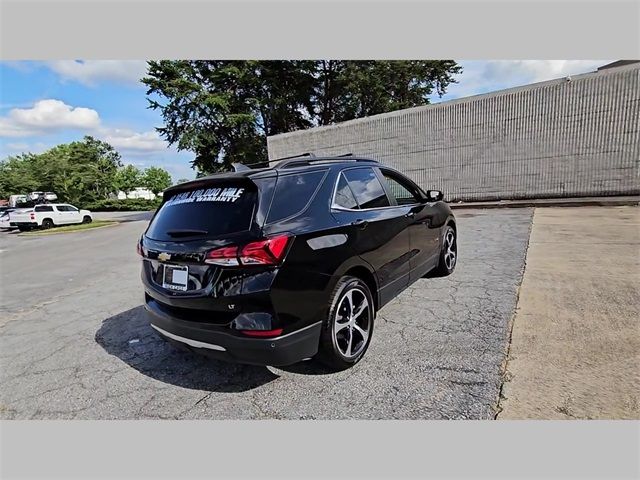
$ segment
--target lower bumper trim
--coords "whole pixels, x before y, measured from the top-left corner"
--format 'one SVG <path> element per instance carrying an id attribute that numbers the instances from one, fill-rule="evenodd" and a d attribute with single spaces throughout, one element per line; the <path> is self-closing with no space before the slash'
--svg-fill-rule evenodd
<path id="1" fill-rule="evenodd" d="M 149 325 L 163 335 L 174 340 L 184 343 L 195 348 L 206 348 L 212 350 L 223 351 L 227 351 L 224 347 L 217 345 L 199 341 L 173 334 L 153 324 Z"/>

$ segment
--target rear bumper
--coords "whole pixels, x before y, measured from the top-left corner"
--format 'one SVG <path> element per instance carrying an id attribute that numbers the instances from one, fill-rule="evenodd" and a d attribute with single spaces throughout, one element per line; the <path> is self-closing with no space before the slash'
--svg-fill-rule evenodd
<path id="1" fill-rule="evenodd" d="M 290 333 L 275 338 L 245 338 L 233 333 L 221 331 L 220 326 L 203 323 L 192 322 L 174 318 L 159 308 L 155 301 L 147 301 L 145 307 L 151 326 L 160 336 L 169 341 L 189 350 L 215 358 L 238 363 L 279 366 L 289 365 L 314 356 L 318 349 L 321 326 L 321 322 L 315 323 Z"/>
<path id="2" fill-rule="evenodd" d="M 30 227 L 37 227 L 39 223 L 35 222 L 9 222 L 9 225 L 13 227 L 27 226 Z"/>

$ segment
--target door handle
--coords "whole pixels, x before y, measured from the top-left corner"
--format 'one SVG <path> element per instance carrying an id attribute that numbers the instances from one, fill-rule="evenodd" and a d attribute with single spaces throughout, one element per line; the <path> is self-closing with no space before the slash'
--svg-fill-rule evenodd
<path id="1" fill-rule="evenodd" d="M 409 218 L 411 219 L 415 218 L 415 213 L 413 212 L 409 212 L 404 215 L 405 218 Z"/>
<path id="2" fill-rule="evenodd" d="M 355 221 L 350 224 L 352 225 L 360 229 L 360 230 L 364 230 L 368 225 L 368 221 L 361 219 L 359 219 Z"/>

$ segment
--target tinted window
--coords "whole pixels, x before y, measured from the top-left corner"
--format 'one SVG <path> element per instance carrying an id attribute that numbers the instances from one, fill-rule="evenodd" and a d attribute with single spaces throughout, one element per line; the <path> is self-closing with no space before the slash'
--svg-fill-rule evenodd
<path id="1" fill-rule="evenodd" d="M 51 206 L 36 206 L 35 209 L 36 212 L 53 212 L 53 207 Z"/>
<path id="2" fill-rule="evenodd" d="M 56 207 L 58 211 L 63 212 L 69 211 L 69 208 L 65 205 L 58 205 Z"/>
<path id="3" fill-rule="evenodd" d="M 382 171 L 384 177 L 392 194 L 399 205 L 408 205 L 420 202 L 419 198 L 413 191 L 414 189 L 408 183 L 404 182 L 399 178 L 388 173 L 389 172 Z"/>
<path id="4" fill-rule="evenodd" d="M 167 198 L 153 219 L 146 233 L 147 237 L 158 240 L 179 240 L 190 236 L 209 237 L 215 237 L 244 231 L 250 228 L 256 202 L 257 192 L 254 184 L 225 183 L 209 187 L 181 192 Z"/>
<path id="5" fill-rule="evenodd" d="M 361 209 L 383 207 L 391 205 L 380 182 L 371 168 L 359 168 L 355 169 L 345 170 L 343 173 L 347 179 L 352 191 Z"/>
<path id="6" fill-rule="evenodd" d="M 335 195 L 334 202 L 337 205 L 344 208 L 357 209 L 358 205 L 352 192 L 343 174 L 340 175 Z"/>
<path id="7" fill-rule="evenodd" d="M 286 218 L 290 217 L 301 212 L 309 203 L 325 175 L 326 170 L 299 174 L 283 175 L 279 176 L 276 183 L 276 187 L 270 210 L 267 219 L 267 223 L 271 223 Z"/>

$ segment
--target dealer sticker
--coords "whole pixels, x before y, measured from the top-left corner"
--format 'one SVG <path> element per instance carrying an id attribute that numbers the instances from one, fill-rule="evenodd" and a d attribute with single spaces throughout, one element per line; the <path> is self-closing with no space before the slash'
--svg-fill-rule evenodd
<path id="1" fill-rule="evenodd" d="M 245 190 L 244 188 L 227 187 L 225 188 L 212 188 L 195 190 L 190 192 L 185 192 L 175 195 L 164 204 L 167 206 L 176 205 L 178 204 L 200 202 L 228 202 L 232 203 L 238 200 L 243 194 Z"/>

